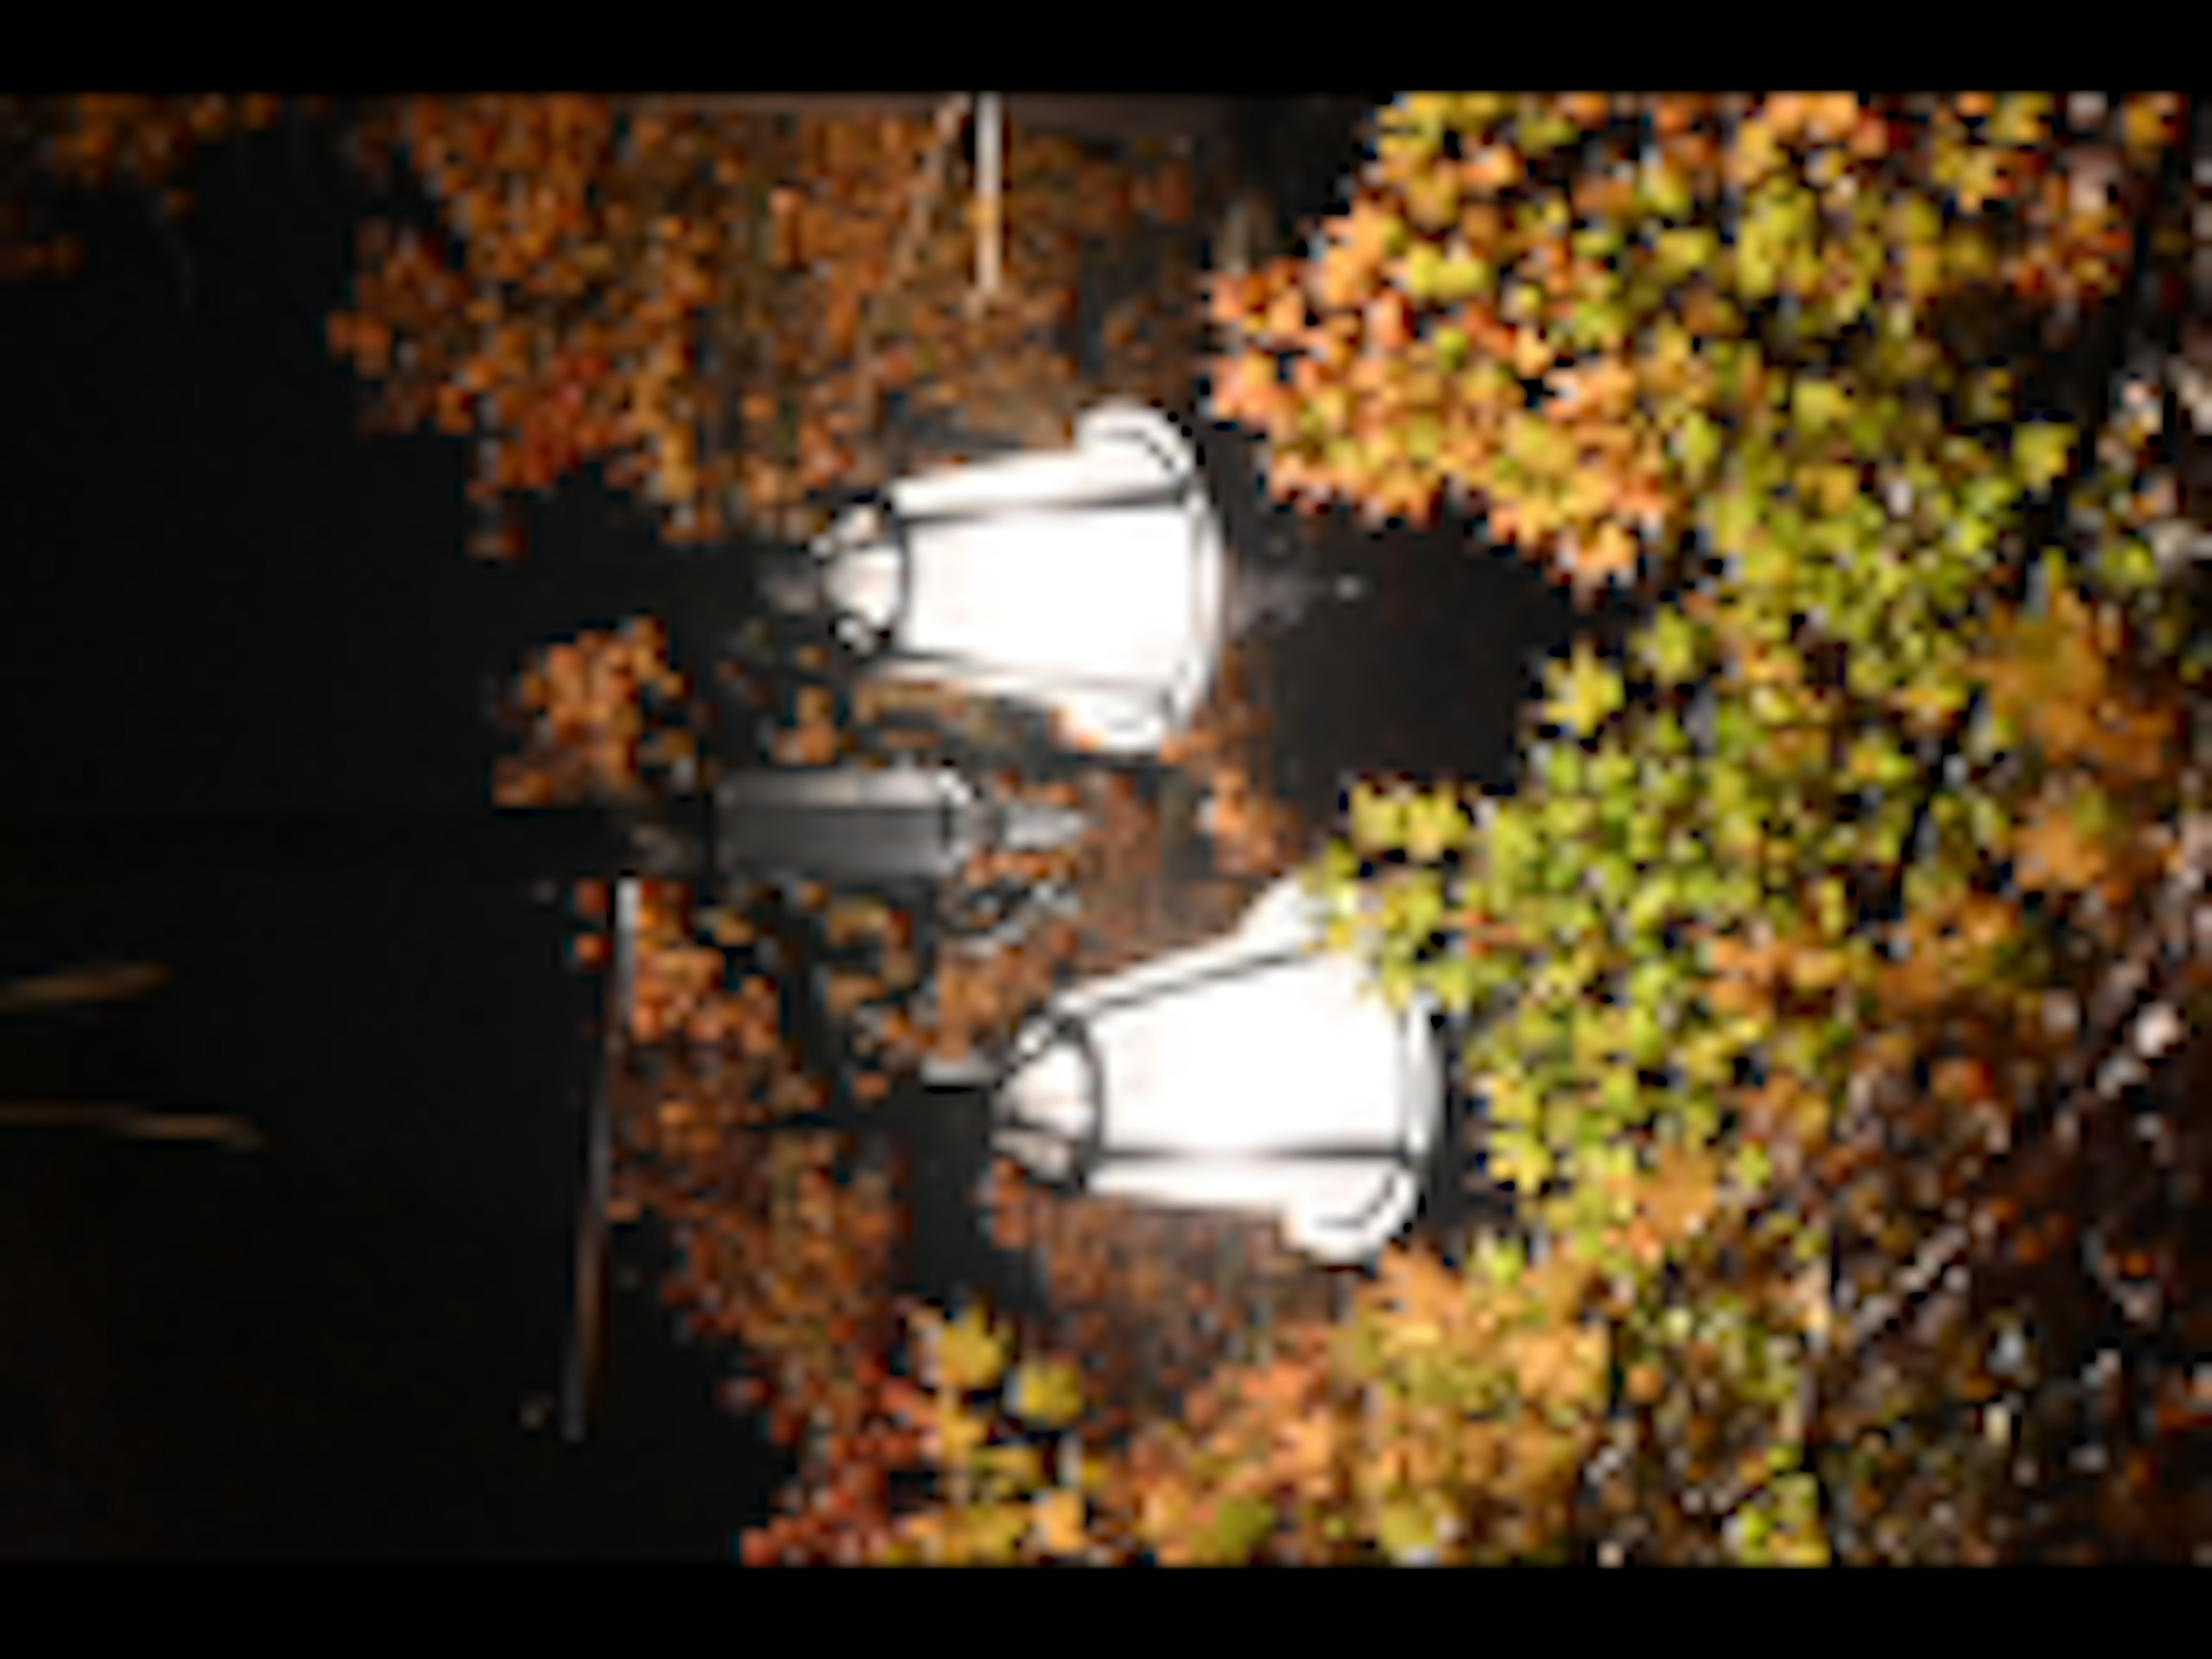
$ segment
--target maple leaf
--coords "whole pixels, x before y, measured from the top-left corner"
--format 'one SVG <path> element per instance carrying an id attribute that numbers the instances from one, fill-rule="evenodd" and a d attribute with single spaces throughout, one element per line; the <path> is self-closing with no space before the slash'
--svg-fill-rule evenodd
<path id="1" fill-rule="evenodd" d="M 1556 359 L 1556 349 L 1539 329 L 1530 327 L 1514 331 L 1510 347 L 1510 361 L 1516 374 L 1524 380 L 1534 379 L 1544 374 Z"/>
<path id="2" fill-rule="evenodd" d="M 1050 1428 L 1064 1427 L 1081 1414 L 1085 1401 L 1080 1370 L 1068 1363 L 1031 1360 L 1020 1364 L 1014 1374 L 1012 1409 L 1017 1416 L 1034 1425 Z"/>
<path id="3" fill-rule="evenodd" d="M 2024 425 L 2013 435 L 2013 464 L 2026 486 L 2033 492 L 2046 491 L 2065 471 L 2070 462 L 2074 442 L 2072 428 L 2057 423 L 2038 422 Z"/>
<path id="4" fill-rule="evenodd" d="M 928 1430 L 927 1443 L 935 1461 L 954 1467 L 966 1462 L 981 1449 L 988 1437 L 988 1426 L 975 1414 L 949 1401 L 941 1406 Z"/>
<path id="5" fill-rule="evenodd" d="M 1036 1547 L 1045 1554 L 1064 1558 L 1081 1554 L 1089 1546 L 1086 1505 L 1081 1492 L 1063 1489 L 1039 1494 L 1031 1501 L 1031 1534 Z"/>
<path id="6" fill-rule="evenodd" d="M 1572 421 L 1591 416 L 1616 418 L 1626 412 L 1633 400 L 1637 387 L 1637 375 L 1616 356 L 1608 356 L 1585 368 L 1553 370 L 1547 379 L 1553 396 L 1546 411 L 1554 419 Z"/>
<path id="7" fill-rule="evenodd" d="M 1279 1358 L 1268 1365 L 1248 1372 L 1240 1379 L 1239 1394 L 1244 1401 L 1272 1417 L 1286 1417 L 1303 1407 L 1317 1382 L 1316 1373 L 1310 1364 L 1292 1359 Z"/>
<path id="8" fill-rule="evenodd" d="M 1660 1152 L 1652 1176 L 1638 1191 L 1638 1206 L 1666 1240 L 1683 1239 L 1703 1225 L 1717 1204 L 1717 1169 L 1711 1156 L 1682 1148 L 1668 1147 Z"/>
<path id="9" fill-rule="evenodd" d="M 1788 975 L 1794 953 L 1789 945 L 1766 939 L 1755 942 L 1717 936 L 1708 942 L 1708 952 L 1716 976 L 1708 994 L 1716 1011 L 1771 1020 L 1775 1008 L 1775 993 L 1780 981 Z"/>
<path id="10" fill-rule="evenodd" d="M 1449 852 L 1466 846 L 1472 837 L 1472 827 L 1459 800 L 1448 790 L 1416 797 L 1407 804 L 1404 845 L 1410 857 L 1420 862 L 1434 862 Z"/>
<path id="11" fill-rule="evenodd" d="M 1626 702 L 1624 684 L 1619 672 L 1591 650 L 1587 639 L 1577 641 L 1570 663 L 1563 668 L 1553 664 L 1547 676 L 1552 681 L 1553 696 L 1544 706 L 1545 717 L 1566 731 L 1585 736 L 1591 735 Z"/>
<path id="12" fill-rule="evenodd" d="M 980 1308 L 969 1307 L 957 1322 L 947 1322 L 929 1315 L 923 1318 L 923 1329 L 932 1340 L 939 1375 L 946 1387 L 963 1391 L 988 1388 L 996 1382 L 1006 1364 L 1007 1352 L 1006 1340 L 991 1328 Z"/>
<path id="13" fill-rule="evenodd" d="M 1560 525 L 1560 513 L 1555 499 L 1538 489 L 1516 497 L 1503 498 L 1492 507 L 1489 516 L 1491 532 L 1498 541 L 1531 549 L 1542 544 Z"/>
<path id="14" fill-rule="evenodd" d="M 1382 1291 L 1386 1306 L 1391 1310 L 1391 1322 L 1386 1328 L 1386 1338 L 1395 1345 L 1411 1348 L 1434 1347 L 1463 1310 L 1464 1289 L 1456 1277 L 1436 1258 L 1419 1252 L 1394 1251 L 1384 1260 Z"/>
<path id="15" fill-rule="evenodd" d="M 1332 1484 L 1340 1438 L 1334 1419 L 1326 1412 L 1316 1411 L 1277 1425 L 1277 1459 L 1281 1475 L 1310 1500 L 1324 1497 Z"/>
<path id="16" fill-rule="evenodd" d="M 1571 558 L 1577 586 L 1587 591 L 1616 581 L 1637 568 L 1640 550 L 1637 538 L 1618 521 L 1610 520 L 1601 524 L 1593 536 L 1577 544 Z"/>
<path id="17" fill-rule="evenodd" d="M 1350 807 L 1353 845 L 1363 854 L 1385 854 L 1395 852 L 1405 845 L 1410 825 L 1411 797 L 1402 791 L 1380 789 L 1362 781 L 1354 784 Z"/>
<path id="18" fill-rule="evenodd" d="M 2085 890 L 2102 880 L 2110 867 L 2110 855 L 2100 839 L 2086 831 L 2078 812 L 2069 804 L 2054 799 L 2046 800 L 2034 817 L 2019 831 L 2015 842 L 2021 857 L 2019 872 L 2021 886 L 2032 890 Z"/>
<path id="19" fill-rule="evenodd" d="M 1508 1344 L 1509 1360 L 1523 1395 L 1540 1406 L 1559 1407 L 1583 1403 L 1593 1396 L 1604 1375 L 1607 1338 L 1602 1330 L 1555 1325 L 1519 1334 Z"/>
<path id="20" fill-rule="evenodd" d="M 1619 498 L 1620 484 L 1610 471 L 1601 467 L 1582 466 L 1569 475 L 1561 492 L 1560 506 L 1563 515 L 1571 521 L 1587 523 L 1600 520 L 1613 507 Z"/>

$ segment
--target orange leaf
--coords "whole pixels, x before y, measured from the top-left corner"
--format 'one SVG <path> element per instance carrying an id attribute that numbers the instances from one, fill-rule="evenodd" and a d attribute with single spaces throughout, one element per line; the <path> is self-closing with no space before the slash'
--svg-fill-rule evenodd
<path id="1" fill-rule="evenodd" d="M 2104 846 L 2083 832 L 2075 813 L 2068 804 L 2055 799 L 2045 802 L 2035 817 L 2018 832 L 2016 846 L 2021 856 L 2019 878 L 2023 887 L 2033 890 L 2063 889 L 2080 892 L 2097 884 L 2106 875 L 2111 860 Z"/>

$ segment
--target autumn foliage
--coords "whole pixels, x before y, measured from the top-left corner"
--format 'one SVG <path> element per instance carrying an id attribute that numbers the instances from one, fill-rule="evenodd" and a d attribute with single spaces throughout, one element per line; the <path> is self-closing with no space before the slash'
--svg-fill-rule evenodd
<path id="1" fill-rule="evenodd" d="M 2051 95 L 2008 95 L 1982 112 L 1972 97 L 1914 100 L 1841 95 L 1501 95 L 1410 94 L 1381 112 L 1374 158 L 1346 212 L 1325 224 L 1319 254 L 1212 280 L 1211 313 L 1226 348 L 1210 367 L 1213 411 L 1266 436 L 1271 490 L 1308 508 L 1346 501 L 1371 518 L 1425 523 L 1455 502 L 1581 591 L 1666 578 L 1711 462 L 1718 426 L 1761 415 L 1774 388 L 1777 345 L 1833 342 L 1904 304 L 2011 296 L 2047 307 L 2090 306 L 2118 289 L 2130 256 L 2130 209 L 2179 130 L 2179 102 L 2169 94 L 2133 96 L 2118 118 L 2078 100 L 2062 114 Z"/>
<path id="2" fill-rule="evenodd" d="M 696 757 L 699 734 L 690 729 L 685 705 L 688 685 L 666 658 L 665 638 L 656 623 L 641 617 L 613 630 L 595 630 L 545 647 L 515 681 L 509 713 L 520 728 L 518 743 L 500 762 L 494 778 L 494 800 L 501 806 L 528 807 L 588 801 L 613 802 L 641 799 L 648 785 Z"/>
<path id="3" fill-rule="evenodd" d="M 192 197 L 184 178 L 195 155 L 208 146 L 273 126 L 284 113 L 283 100 L 271 94 L 140 94 L 84 93 L 0 100 L 0 146 L 19 185 L 27 185 L 35 172 L 48 185 L 76 191 L 126 186 L 146 193 L 163 214 L 173 219 L 190 212 Z M 86 259 L 81 239 L 41 222 L 32 208 L 33 192 L 25 187 L 0 202 L 0 279 L 73 275 Z M 319 112 L 325 100 L 311 100 L 307 112 Z"/>
<path id="4" fill-rule="evenodd" d="M 1388 1252 L 1372 1278 L 1315 1275 L 1261 1229 L 1159 1222 L 992 1172 L 997 1243 L 1037 1256 L 1056 1316 L 1039 1325 L 894 1304 L 899 1176 L 845 1138 L 757 1132 L 834 1094 L 877 1102 L 925 1055 L 988 1050 L 1070 969 L 1122 965 L 1232 919 L 1242 882 L 1307 857 L 1305 836 L 1268 805 L 1255 709 L 1224 706 L 1165 759 L 1211 786 L 1231 868 L 1200 902 L 1157 880 L 1169 831 L 1119 781 L 1011 781 L 1091 807 L 1096 831 L 1073 858 L 963 874 L 1073 883 L 1082 919 L 926 963 L 918 919 L 875 897 L 803 888 L 788 904 L 698 912 L 681 889 L 652 890 L 627 1034 L 675 1066 L 627 1085 L 617 1211 L 671 1218 L 684 1249 L 665 1294 L 750 1362 L 743 1397 L 803 1459 L 800 1482 L 741 1549 L 746 1561 L 1868 1563 L 2178 1559 L 2212 1529 L 2188 1449 L 2204 1428 L 2201 1227 L 2208 1003 L 2202 586 L 2171 556 L 2182 503 L 2160 368 L 2096 389 L 2093 431 L 2052 414 L 2060 387 L 2037 353 L 2128 292 L 2144 216 L 2186 227 L 2199 191 L 2169 199 L 2186 108 L 2178 97 L 1410 94 L 1382 113 L 1370 173 L 1310 257 L 1212 283 L 1213 410 L 1262 434 L 1278 496 L 1421 522 L 1457 505 L 1582 592 L 1634 585 L 1650 612 L 1620 653 L 1579 641 L 1529 710 L 1527 777 L 1510 798 L 1370 779 L 1310 871 L 1335 948 L 1360 955 L 1386 998 L 1424 992 L 1466 1019 L 1481 1157 L 1518 1201 L 1516 1232 Z M 1134 176 L 1045 138 L 1014 137 L 1006 305 L 970 307 L 971 229 L 948 213 L 891 282 L 900 232 L 933 173 L 926 124 L 803 123 L 788 131 L 622 112 L 596 100 L 415 100 L 394 118 L 448 217 L 452 241 L 386 237 L 333 340 L 389 392 L 391 416 L 487 437 L 487 503 L 602 459 L 696 536 L 744 523 L 804 529 L 825 485 L 878 477 L 878 387 L 1048 441 L 1085 392 L 1061 342 L 1083 246 L 1146 216 Z M 635 788 L 666 666 L 636 632 L 557 648 L 525 682 L 544 763 L 510 799 L 617 798 Z M 822 680 L 779 679 L 773 763 L 823 765 L 957 732 L 987 750 L 998 716 L 932 689 L 849 696 Z M 839 1054 L 805 1049 L 761 945 L 774 930 L 811 930 Z M 1188 211 L 1170 170 L 1148 211 Z M 967 199 L 952 155 L 936 188 Z"/>
<path id="5" fill-rule="evenodd" d="M 599 97 L 501 96 L 410 99 L 372 115 L 386 147 L 405 155 L 441 206 L 441 236 L 380 231 L 368 240 L 352 304 L 331 319 L 331 345 L 382 391 L 382 421 L 399 429 L 430 426 L 482 446 L 471 498 L 490 510 L 595 463 L 611 483 L 641 493 L 672 540 L 714 543 L 742 530 L 788 541 L 821 530 L 831 494 L 887 482 L 885 399 L 1024 442 L 1063 441 L 1079 408 L 1109 392 L 1146 395 L 1187 374 L 1197 324 L 1173 263 L 1103 320 L 1103 380 L 1085 378 L 1072 349 L 1077 288 L 1086 257 L 1140 220 L 1171 228 L 1189 222 L 1192 186 L 1181 161 L 1158 156 L 1105 160 L 1046 134 L 1013 132 L 1005 161 L 1003 293 L 988 307 L 973 304 L 972 179 L 957 137 L 918 121 L 802 118 L 790 123 L 659 112 Z M 488 532 L 478 550 L 500 557 L 519 551 L 511 518 Z"/>
<path id="6" fill-rule="evenodd" d="M 2083 436 L 2018 407 L 2020 374 L 1953 366 L 1963 307 L 2020 313 L 2114 292 L 2176 104 L 2144 97 L 2118 112 L 2111 155 L 2039 150 L 2049 103 L 1964 97 L 1937 107 L 1918 146 L 1891 112 L 1844 100 L 1664 100 L 1632 112 L 1659 137 L 1650 194 L 1579 141 L 1626 116 L 1607 100 L 1437 96 L 1389 112 L 1377 191 L 1334 228 L 1324 252 L 1221 301 L 1258 345 L 1216 381 L 1217 404 L 1268 432 L 1278 486 L 1419 514 L 1449 478 L 1486 491 L 1493 525 L 1585 582 L 1620 576 L 1647 548 L 1676 585 L 1619 663 L 1583 643 L 1550 674 L 1527 783 L 1506 801 L 1377 782 L 1313 876 L 1388 996 L 1420 988 L 1480 1017 L 1466 1063 L 1486 1103 L 1490 1167 L 1518 1190 L 1535 1245 L 1486 1244 L 1462 1271 L 1395 1254 L 1346 1319 L 1284 1335 L 1272 1360 L 1220 1369 L 1182 1413 L 1089 1464 L 985 1482 L 989 1449 L 1022 1441 L 981 1370 L 938 1398 L 945 1501 L 902 1525 L 886 1559 L 1835 1561 L 2100 1559 L 2100 1547 L 2172 1559 L 2202 1533 L 2180 1451 L 2195 1395 L 2175 1360 L 2190 1186 L 2205 1166 L 2199 1096 L 2163 1096 L 2155 1150 L 2120 1151 L 2118 1092 L 2201 1050 L 2203 795 L 2191 756 L 2202 596 L 2148 551 L 2172 503 L 2152 388 L 2124 382 L 2105 430 Z M 1669 277 L 1643 361 L 1595 263 L 1639 238 Z M 1728 186 L 1747 204 L 1729 252 L 1688 245 L 1698 189 Z M 1799 214 L 1824 195 L 1896 237 L 1827 245 Z M 1511 259 L 1522 283 L 1494 314 L 1478 300 Z M 1497 202 L 1532 178 L 1560 205 Z M 1429 359 L 1418 328 L 1463 330 Z M 1521 394 L 1572 352 L 1542 403 Z M 1710 560 L 1669 563 L 1692 528 Z M 2000 228 L 1984 211 L 2012 192 L 2023 210 Z"/>

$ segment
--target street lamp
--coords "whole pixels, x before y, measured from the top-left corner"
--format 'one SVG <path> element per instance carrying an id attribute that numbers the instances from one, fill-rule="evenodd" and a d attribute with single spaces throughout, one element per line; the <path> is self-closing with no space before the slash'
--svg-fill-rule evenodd
<path id="1" fill-rule="evenodd" d="M 826 617 L 875 677 L 946 684 L 972 695 L 1024 703 L 1053 716 L 1077 746 L 1103 756 L 1148 757 L 1188 724 L 1212 684 L 1225 640 L 1264 618 L 1297 612 L 1324 591 L 1352 598 L 1359 584 L 1261 569 L 1249 556 L 1233 560 L 1191 442 L 1170 417 L 1141 403 L 1113 399 L 1080 417 L 1071 449 L 1027 452 L 900 479 L 848 510 L 809 549 L 770 562 L 763 586 L 777 610 Z"/>
<path id="2" fill-rule="evenodd" d="M 1445 1023 L 1423 998 L 1395 1011 L 1377 995 L 1358 962 L 1322 949 L 1312 901 L 1294 875 L 1263 892 L 1236 929 L 1216 941 L 1072 988 L 1031 1020 L 988 1084 L 994 1099 L 994 1147 L 1052 1184 L 1170 1207 L 1271 1212 L 1294 1248 L 1328 1263 L 1368 1262 L 1414 1218 L 1425 1170 L 1442 1136 L 1449 1066 Z"/>

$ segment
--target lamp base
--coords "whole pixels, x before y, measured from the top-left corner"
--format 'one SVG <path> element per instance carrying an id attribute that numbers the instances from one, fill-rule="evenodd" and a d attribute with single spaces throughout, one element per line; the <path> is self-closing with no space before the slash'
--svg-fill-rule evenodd
<path id="1" fill-rule="evenodd" d="M 762 552 L 757 571 L 757 584 L 763 600 L 773 609 L 787 616 L 814 617 L 826 613 L 830 605 L 823 560 L 809 550 L 775 549 Z"/>

